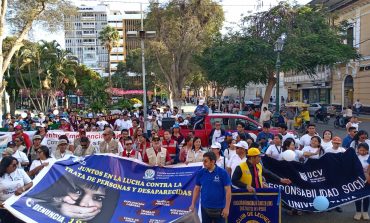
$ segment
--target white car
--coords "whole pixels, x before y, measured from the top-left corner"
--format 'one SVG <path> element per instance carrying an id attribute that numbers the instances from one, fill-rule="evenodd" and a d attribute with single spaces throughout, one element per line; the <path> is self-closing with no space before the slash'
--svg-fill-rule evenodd
<path id="1" fill-rule="evenodd" d="M 309 107 L 308 106 L 308 110 L 311 116 L 314 116 L 315 112 L 320 109 L 320 108 L 324 106 L 325 107 L 327 108 L 327 113 L 331 115 L 334 115 L 336 111 L 335 107 L 329 104 L 319 103 L 311 103 Z"/>

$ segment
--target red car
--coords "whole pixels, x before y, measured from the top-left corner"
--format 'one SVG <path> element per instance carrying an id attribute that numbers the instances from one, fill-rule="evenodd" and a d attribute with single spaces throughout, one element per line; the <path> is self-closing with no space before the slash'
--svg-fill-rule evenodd
<path id="1" fill-rule="evenodd" d="M 202 142 L 202 147 L 208 147 L 208 141 L 210 133 L 213 128 L 216 121 L 220 122 L 222 127 L 221 128 L 228 132 L 235 132 L 238 123 L 244 123 L 245 127 L 245 132 L 252 133 L 256 135 L 262 130 L 262 126 L 257 121 L 253 120 L 246 116 L 236 114 L 222 113 L 213 113 L 215 114 L 210 114 L 205 117 L 204 125 L 204 129 L 198 130 L 194 130 L 195 137 L 200 137 Z M 187 136 L 192 129 L 182 128 L 180 131 L 183 136 Z M 278 129 L 276 127 L 272 127 L 270 130 L 271 133 L 276 134 L 278 133 Z M 159 135 L 163 136 L 163 130 L 159 132 Z"/>

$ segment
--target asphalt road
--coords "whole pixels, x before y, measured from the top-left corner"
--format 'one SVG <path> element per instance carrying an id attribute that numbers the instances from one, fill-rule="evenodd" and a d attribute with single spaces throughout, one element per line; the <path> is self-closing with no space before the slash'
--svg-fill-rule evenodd
<path id="1" fill-rule="evenodd" d="M 365 221 L 363 220 L 359 221 L 353 220 L 353 216 L 355 212 L 355 204 L 351 203 L 342 207 L 343 211 L 341 214 L 335 211 L 319 213 L 305 213 L 301 216 L 291 216 L 287 215 L 285 210 L 283 208 L 282 215 L 282 223 L 341 223 L 362 222 L 366 222 L 370 223 L 370 221 Z M 323 131 L 328 129 L 332 131 L 334 135 L 341 136 L 339 137 L 343 138 L 347 135 L 345 129 L 335 129 L 333 123 L 334 118 L 333 117 L 327 125 L 326 125 L 321 122 L 316 123 L 316 128 L 318 133 L 322 136 Z M 360 129 L 365 130 L 370 133 L 370 121 L 363 121 L 360 125 Z"/>

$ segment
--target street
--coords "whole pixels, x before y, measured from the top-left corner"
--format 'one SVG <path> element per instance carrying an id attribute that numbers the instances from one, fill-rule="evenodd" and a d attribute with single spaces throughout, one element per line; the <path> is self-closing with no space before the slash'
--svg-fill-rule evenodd
<path id="1" fill-rule="evenodd" d="M 353 202 L 349 204 L 342 207 L 343 211 L 342 213 L 339 213 L 334 210 L 330 212 L 316 213 L 305 213 L 301 216 L 290 216 L 286 214 L 286 210 L 283 209 L 282 214 L 282 222 L 285 223 L 325 223 L 332 222 L 339 223 L 362 222 L 366 221 L 356 221 L 352 218 L 355 212 L 355 206 Z M 345 129 L 335 129 L 333 124 L 334 118 L 332 117 L 330 121 L 327 125 L 323 124 L 322 122 L 316 123 L 316 128 L 321 137 L 322 132 L 327 129 L 333 131 L 333 135 L 339 136 L 343 139 L 346 135 Z M 370 132 L 370 128 L 369 121 L 365 120 L 360 124 L 360 129 Z"/>

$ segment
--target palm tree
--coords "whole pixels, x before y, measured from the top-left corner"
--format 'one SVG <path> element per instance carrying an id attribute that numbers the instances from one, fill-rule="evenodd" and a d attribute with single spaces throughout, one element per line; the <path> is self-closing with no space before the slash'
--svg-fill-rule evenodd
<path id="1" fill-rule="evenodd" d="M 112 87 L 111 72 L 111 62 L 110 58 L 111 52 L 113 48 L 114 47 L 118 45 L 119 38 L 119 34 L 117 30 L 114 28 L 108 25 L 99 33 L 99 39 L 101 42 L 102 46 L 105 46 L 108 52 L 108 65 L 109 81 L 109 85 L 110 89 Z"/>

